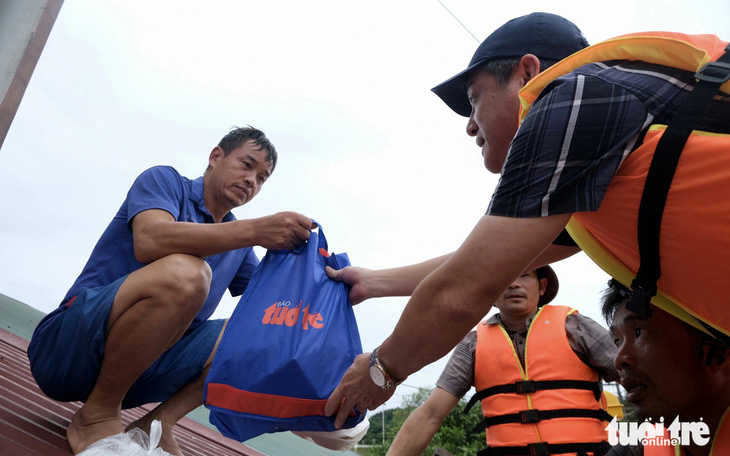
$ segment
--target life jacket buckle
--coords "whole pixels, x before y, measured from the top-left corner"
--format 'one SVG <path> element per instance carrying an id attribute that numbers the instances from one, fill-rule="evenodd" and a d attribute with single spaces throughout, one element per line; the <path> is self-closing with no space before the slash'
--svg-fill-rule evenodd
<path id="1" fill-rule="evenodd" d="M 701 81 L 712 83 L 724 83 L 730 80 L 730 63 L 718 62 L 709 62 L 704 66 L 695 74 L 695 78 Z"/>
<path id="2" fill-rule="evenodd" d="M 530 456 L 548 456 L 550 455 L 547 443 L 543 442 L 534 443 L 528 444 L 528 448 L 530 452 Z"/>
<path id="3" fill-rule="evenodd" d="M 652 310 L 650 306 L 651 300 L 657 293 L 657 288 L 655 283 L 647 287 L 637 279 L 634 279 L 631 285 L 632 291 L 632 296 L 630 300 L 626 305 L 626 309 L 635 313 L 641 318 L 650 318 L 652 314 Z"/>
<path id="4" fill-rule="evenodd" d="M 523 424 L 532 423 L 540 421 L 539 415 L 539 411 L 536 409 L 530 409 L 528 410 L 523 410 L 519 412 L 520 418 L 520 422 Z"/>
<path id="5" fill-rule="evenodd" d="M 525 394 L 526 393 L 531 393 L 536 391 L 534 383 L 532 380 L 525 380 L 523 381 L 515 382 L 515 384 L 517 388 L 517 393 Z"/>

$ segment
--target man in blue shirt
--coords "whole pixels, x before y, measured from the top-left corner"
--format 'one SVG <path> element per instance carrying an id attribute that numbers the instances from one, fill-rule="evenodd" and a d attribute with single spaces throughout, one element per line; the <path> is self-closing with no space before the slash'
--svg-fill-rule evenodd
<path id="1" fill-rule="evenodd" d="M 308 239 L 313 221 L 300 213 L 284 212 L 255 219 L 237 220 L 230 211 L 252 200 L 272 173 L 278 160 L 276 150 L 262 131 L 250 127 L 232 129 L 211 152 L 205 174 L 194 181 L 182 176 L 172 167 L 158 166 L 143 172 L 134 183 L 120 209 L 98 241 L 84 269 L 59 306 L 39 323 L 28 349 L 32 372 L 41 389 L 49 396 L 60 401 L 84 401 L 84 406 L 74 415 L 66 436 L 75 455 L 95 442 L 125 431 L 121 421 L 121 409 L 159 401 L 161 405 L 127 428 L 139 427 L 148 432 L 153 419 L 161 421 L 163 430 L 161 447 L 172 454 L 182 454 L 172 435 L 172 428 L 179 419 L 202 403 L 204 380 L 226 321 L 209 319 L 227 288 L 234 296 L 242 294 L 258 261 L 251 247 L 258 245 L 268 249 L 289 249 Z"/>

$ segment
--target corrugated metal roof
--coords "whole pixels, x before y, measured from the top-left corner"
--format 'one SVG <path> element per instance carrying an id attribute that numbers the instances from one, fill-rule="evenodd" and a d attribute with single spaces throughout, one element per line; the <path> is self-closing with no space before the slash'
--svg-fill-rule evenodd
<path id="1" fill-rule="evenodd" d="M 62 455 L 67 456 L 71 454 L 66 441 L 65 432 L 71 419 L 82 403 L 57 402 L 45 396 L 39 389 L 31 375 L 26 351 L 33 328 L 44 314 L 0 293 L 0 456 Z M 356 452 L 337 452 L 325 449 L 287 432 L 263 435 L 250 440 L 244 444 L 224 437 L 207 422 L 207 410 L 201 407 L 178 422 L 173 432 L 185 456 L 305 456 L 349 455 L 358 456 Z M 132 422 L 151 410 L 152 405 L 122 411 L 122 419 L 125 424 Z"/>
<path id="2" fill-rule="evenodd" d="M 46 397 L 37 386 L 30 373 L 28 360 L 26 355 L 27 341 L 0 328 L 0 454 L 16 456 L 35 455 L 62 455 L 66 456 L 70 454 L 65 436 L 65 431 L 72 417 L 82 404 L 57 402 Z M 186 456 L 234 455 L 262 456 L 263 454 L 247 446 L 224 437 L 212 430 L 188 418 L 183 418 L 173 430 L 175 437 Z M 137 419 L 151 409 L 146 406 L 123 411 L 122 418 L 125 424 Z"/>

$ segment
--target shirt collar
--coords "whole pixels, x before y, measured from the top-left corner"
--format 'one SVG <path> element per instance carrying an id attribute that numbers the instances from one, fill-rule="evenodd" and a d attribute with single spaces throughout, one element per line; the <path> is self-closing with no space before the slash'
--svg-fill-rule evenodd
<path id="1" fill-rule="evenodd" d="M 497 324 L 501 326 L 509 332 L 515 332 L 513 331 L 507 330 L 502 321 L 500 313 L 496 313 L 487 319 L 486 324 Z M 525 327 L 524 331 L 519 332 L 526 332 L 529 328 L 533 320 L 540 308 L 537 308 L 535 312 L 527 319 L 525 323 Z"/>
<path id="2" fill-rule="evenodd" d="M 212 216 L 205 206 L 204 195 L 204 180 L 203 176 L 201 176 L 191 181 L 191 189 L 189 199 L 194 202 L 199 210 L 212 220 Z M 228 212 L 220 222 L 227 222 L 235 219 L 232 212 Z"/>

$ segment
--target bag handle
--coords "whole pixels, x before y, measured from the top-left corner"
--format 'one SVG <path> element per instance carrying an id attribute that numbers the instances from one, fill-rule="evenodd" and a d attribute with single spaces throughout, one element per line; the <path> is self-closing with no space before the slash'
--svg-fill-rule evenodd
<path id="1" fill-rule="evenodd" d="M 318 231 L 317 236 L 318 239 L 317 246 L 318 251 L 324 255 L 322 256 L 329 256 L 328 249 L 328 244 L 325 236 L 321 226 L 315 219 L 311 219 L 313 224 L 315 224 Z M 289 251 L 295 254 L 301 254 L 306 250 L 309 245 L 309 241 L 305 241 Z M 311 233 L 310 235 L 310 241 L 311 239 Z"/>
<path id="2" fill-rule="evenodd" d="M 311 219 L 314 224 L 316 225 L 318 232 L 318 248 L 322 250 L 324 250 L 324 252 L 328 252 L 328 244 L 324 233 L 321 226 L 316 220 L 312 219 Z"/>

